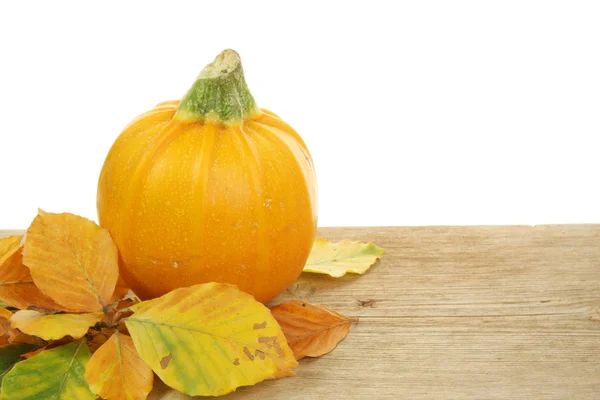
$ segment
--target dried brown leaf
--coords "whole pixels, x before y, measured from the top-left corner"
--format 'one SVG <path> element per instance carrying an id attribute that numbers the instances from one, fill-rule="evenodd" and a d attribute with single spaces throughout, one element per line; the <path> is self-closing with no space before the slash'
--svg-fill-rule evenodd
<path id="1" fill-rule="evenodd" d="M 290 347 L 293 351 L 297 361 L 306 356 L 317 357 L 330 352 L 345 338 L 350 329 L 352 319 L 319 305 L 314 305 L 298 300 L 284 302 L 271 308 L 271 312 L 281 327 Z"/>

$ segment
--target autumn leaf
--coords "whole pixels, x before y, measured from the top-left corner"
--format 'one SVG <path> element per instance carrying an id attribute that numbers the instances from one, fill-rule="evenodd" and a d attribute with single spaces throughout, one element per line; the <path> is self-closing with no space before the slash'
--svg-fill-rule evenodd
<path id="1" fill-rule="evenodd" d="M 93 222 L 82 217 L 67 213 L 59 214 L 47 213 L 41 210 L 27 231 L 27 239 L 24 246 L 23 261 L 30 269 L 35 283 L 41 291 L 63 306 L 67 306 L 78 312 L 89 312 L 102 311 L 110 302 L 115 289 L 118 276 L 118 254 L 116 246 L 107 230 L 101 228 Z"/>
<path id="2" fill-rule="evenodd" d="M 287 377 L 292 377 L 296 376 L 295 372 L 291 369 L 286 369 L 288 370 L 281 370 L 274 372 L 276 373 L 267 379 L 279 379 Z"/>
<path id="3" fill-rule="evenodd" d="M 37 311 L 31 310 L 22 310 L 15 313 L 10 319 L 12 327 L 30 335 L 34 335 L 46 340 L 56 340 L 69 335 L 76 339 L 78 339 L 86 335 L 89 327 L 94 325 L 102 319 L 104 315 L 102 312 L 97 313 L 77 314 L 55 314 L 45 315 Z"/>
<path id="4" fill-rule="evenodd" d="M 29 269 L 22 262 L 22 251 L 23 247 L 21 244 L 23 238 L 22 234 L 0 239 L 0 298 L 5 304 L 16 308 L 25 309 L 31 306 L 36 306 L 48 309 L 61 310 L 69 309 L 56 304 L 52 299 L 41 292 L 34 283 Z"/>
<path id="5" fill-rule="evenodd" d="M 322 306 L 314 305 L 298 300 L 291 300 L 272 307 L 270 311 L 279 324 L 297 360 L 307 356 L 312 357 L 317 357 L 330 352 L 345 338 L 349 331 L 353 320 Z"/>
<path id="6" fill-rule="evenodd" d="M 115 331 L 115 329 L 109 328 L 102 328 L 98 331 L 91 329 L 88 332 L 88 340 L 87 345 L 91 352 L 94 353 L 100 348 Z"/>
<path id="7" fill-rule="evenodd" d="M 4 308 L 0 308 L 0 347 L 9 343 L 9 336 L 12 330 L 12 328 L 9 321 L 11 316 L 12 316 L 12 312 Z"/>
<path id="8" fill-rule="evenodd" d="M 84 339 L 49 350 L 43 351 L 37 355 L 26 360 L 19 362 L 5 375 L 1 390 L 1 400 L 37 400 L 44 399 L 67 400 L 92 400 L 97 398 L 89 389 L 84 377 L 85 367 L 91 356 Z"/>
<path id="9" fill-rule="evenodd" d="M 332 243 L 327 240 L 319 237 L 315 241 L 312 249 L 303 271 L 308 272 L 322 274 L 327 274 L 333 277 L 340 277 L 348 273 L 364 274 L 378 259 L 384 253 L 384 249 L 378 247 L 372 243 L 368 243 L 354 242 L 346 240 L 336 243 Z"/>
<path id="10" fill-rule="evenodd" d="M 274 376 L 278 371 L 287 370 L 297 365 L 292 353 L 286 342 L 281 329 L 266 307 L 233 285 L 210 283 L 177 289 L 159 298 L 132 306 L 133 315 L 124 320 L 137 350 L 141 357 L 167 385 L 189 395 L 217 396 L 232 392 L 238 387 L 253 384 Z"/>
<path id="11" fill-rule="evenodd" d="M 23 354 L 20 356 L 24 359 L 27 359 L 37 355 L 41 352 L 47 349 L 48 346 L 47 345 L 36 349 Z"/>
<path id="12" fill-rule="evenodd" d="M 10 319 L 13 314 L 11 311 L 4 308 L 0 308 L 0 318 L 4 318 L 6 320 L 10 320 Z"/>
<path id="13" fill-rule="evenodd" d="M 124 299 L 110 305 L 107 310 L 106 314 L 110 321 L 115 324 L 119 322 L 120 320 L 129 316 L 133 313 L 130 309 L 130 307 L 139 302 L 137 299 L 129 298 Z"/>
<path id="14" fill-rule="evenodd" d="M 11 344 L 0 346 L 0 390 L 1 388 L 4 377 L 8 372 L 19 360 L 22 354 L 29 352 L 35 348 L 32 344 L 16 343 L 15 344 Z"/>
<path id="15" fill-rule="evenodd" d="M 126 296 L 130 294 L 129 292 L 130 290 L 128 286 L 121 276 L 119 274 L 116 284 L 115 289 L 111 298 L 111 303 L 114 303 L 125 298 Z"/>
<path id="16" fill-rule="evenodd" d="M 145 400 L 152 389 L 154 375 L 151 368 L 140 358 L 134 346 L 132 339 L 127 335 L 116 332 L 93 354 L 86 367 L 85 377 L 90 387 L 91 391 L 105 399 L 112 400 Z"/>
<path id="17" fill-rule="evenodd" d="M 16 329 L 11 326 L 10 321 L 12 314 L 9 310 L 4 309 L 0 309 L 0 345 L 3 345 L 13 343 L 20 343 L 33 344 L 37 342 L 34 338 L 27 334 L 25 334 Z"/>

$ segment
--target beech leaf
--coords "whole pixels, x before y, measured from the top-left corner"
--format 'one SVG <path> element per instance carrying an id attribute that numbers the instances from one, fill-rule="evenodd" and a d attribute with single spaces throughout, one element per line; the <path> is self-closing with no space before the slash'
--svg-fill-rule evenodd
<path id="1" fill-rule="evenodd" d="M 76 339 L 78 339 L 86 335 L 89 327 L 94 325 L 102 319 L 104 315 L 102 312 L 81 314 L 52 314 L 48 315 L 32 310 L 21 310 L 12 315 L 10 319 L 12 327 L 18 329 L 27 334 L 37 336 L 45 340 L 57 340 L 69 335 Z"/>
<path id="2" fill-rule="evenodd" d="M 113 303 L 118 302 L 118 301 L 123 299 L 130 294 L 130 290 L 128 286 L 121 276 L 119 274 L 116 284 L 115 289 L 111 298 L 111 303 Z"/>
<path id="3" fill-rule="evenodd" d="M 107 230 L 101 228 L 92 221 L 69 213 L 58 214 L 48 213 L 40 210 L 27 232 L 22 261 L 30 268 L 34 281 L 41 291 L 63 306 L 67 306 L 78 312 L 89 312 L 102 311 L 110 302 L 115 289 L 118 276 L 118 255 L 117 248 Z"/>
<path id="4" fill-rule="evenodd" d="M 348 273 L 364 274 L 379 258 L 384 253 L 384 249 L 378 247 L 371 242 L 367 243 L 356 242 L 345 240 L 336 243 L 332 243 L 327 240 L 319 237 L 315 241 L 312 249 L 303 271 L 308 272 L 322 274 L 327 274 L 333 277 L 340 277 Z"/>
<path id="5" fill-rule="evenodd" d="M 13 366 L 14 364 L 18 362 L 21 356 L 22 355 L 31 351 L 36 347 L 32 344 L 17 343 L 11 344 L 0 346 L 0 390 L 1 388 L 4 377 Z"/>
<path id="6" fill-rule="evenodd" d="M 270 311 L 279 324 L 297 360 L 307 356 L 312 357 L 317 357 L 330 352 L 347 336 L 353 320 L 327 308 L 298 300 L 291 300 L 272 307 Z"/>
<path id="7" fill-rule="evenodd" d="M 142 358 L 166 384 L 184 393 L 191 395 L 218 396 L 234 391 L 237 387 L 254 384 L 296 366 L 296 361 L 279 326 L 267 308 L 252 297 L 231 284 L 209 283 L 177 289 L 159 298 L 132 306 L 133 315 L 124 320 L 138 352 Z"/>
<path id="8" fill-rule="evenodd" d="M 85 377 L 92 391 L 103 398 L 109 400 L 145 400 L 152 389 L 154 376 L 152 370 L 139 356 L 134 346 L 132 339 L 127 335 L 116 332 L 93 354 L 86 367 Z"/>
<path id="9" fill-rule="evenodd" d="M 9 337 L 11 333 L 12 329 L 9 322 L 11 315 L 12 317 L 12 312 L 4 308 L 0 308 L 0 347 L 9 343 Z"/>
<path id="10" fill-rule="evenodd" d="M 4 309 L 0 309 L 0 345 L 3 345 L 11 343 L 22 343 L 33 344 L 36 342 L 34 338 L 28 335 L 23 333 L 16 329 L 13 329 L 10 323 L 10 319 L 12 315 L 11 311 Z"/>
<path id="11" fill-rule="evenodd" d="M 36 306 L 48 309 L 61 310 L 68 310 L 68 307 L 63 307 L 59 305 L 39 290 L 34 283 L 29 269 L 22 262 L 22 253 L 23 247 L 21 244 L 23 237 L 21 234 L 0 239 L 0 298 L 5 304 L 16 308 L 25 309 L 31 306 Z"/>
<path id="12" fill-rule="evenodd" d="M 22 358 L 27 359 L 32 357 L 47 349 L 48 345 L 45 345 L 29 352 L 25 353 L 21 355 Z"/>
<path id="13" fill-rule="evenodd" d="M 7 320 L 10 320 L 10 318 L 13 314 L 11 311 L 4 308 L 0 308 L 0 318 L 3 318 Z"/>
<path id="14" fill-rule="evenodd" d="M 38 400 L 42 399 L 65 400 L 92 400 L 97 397 L 90 391 L 84 376 L 85 367 L 91 356 L 84 340 L 81 340 L 52 349 L 43 351 L 37 355 L 26 360 L 19 362 L 5 375 L 0 396 L 1 400 Z"/>

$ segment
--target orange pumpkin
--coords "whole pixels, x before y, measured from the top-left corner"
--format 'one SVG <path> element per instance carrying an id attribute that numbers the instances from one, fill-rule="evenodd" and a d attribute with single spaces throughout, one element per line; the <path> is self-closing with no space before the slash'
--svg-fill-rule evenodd
<path id="1" fill-rule="evenodd" d="M 121 253 L 121 275 L 139 297 L 149 299 L 162 295 L 176 288 L 213 281 L 234 284 L 266 303 L 295 281 L 303 269 L 315 236 L 317 219 L 316 182 L 311 156 L 299 135 L 276 115 L 257 106 L 246 85 L 238 53 L 226 49 L 213 62 L 204 68 L 191 88 L 181 101 L 164 102 L 133 120 L 120 135 L 109 152 L 99 178 L 97 204 L 100 225 L 109 230 Z"/>

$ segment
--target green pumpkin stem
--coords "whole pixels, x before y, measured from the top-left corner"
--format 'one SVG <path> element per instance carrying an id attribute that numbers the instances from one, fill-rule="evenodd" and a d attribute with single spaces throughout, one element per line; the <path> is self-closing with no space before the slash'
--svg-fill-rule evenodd
<path id="1" fill-rule="evenodd" d="M 191 88 L 182 98 L 176 116 L 181 120 L 188 122 L 198 122 L 202 121 L 213 122 L 235 123 L 260 112 L 246 84 L 240 58 L 237 52 L 227 49 L 217 56 L 214 61 L 206 66 L 200 73 Z"/>

